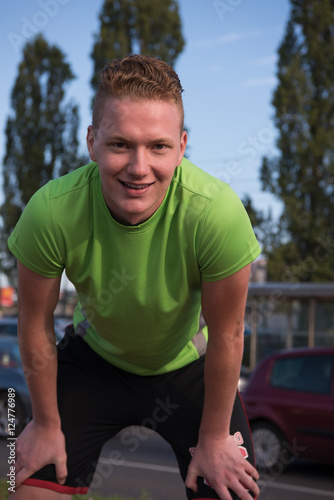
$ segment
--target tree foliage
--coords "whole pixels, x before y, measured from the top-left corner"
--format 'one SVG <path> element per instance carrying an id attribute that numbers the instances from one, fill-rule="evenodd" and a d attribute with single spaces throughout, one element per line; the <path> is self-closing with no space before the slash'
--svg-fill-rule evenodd
<path id="1" fill-rule="evenodd" d="M 268 236 L 272 235 L 273 219 L 270 209 L 265 216 L 264 211 L 258 210 L 254 207 L 253 202 L 249 195 L 247 195 L 241 200 L 246 210 L 249 217 L 251 223 L 254 229 L 254 232 L 259 242 L 267 242 Z"/>
<path id="2" fill-rule="evenodd" d="M 267 246 L 266 251 L 269 257 L 268 270 L 270 279 L 290 281 L 332 281 L 334 268 L 333 260 L 334 246 L 333 222 L 334 218 L 334 20 L 334 0 L 291 0 L 292 7 L 284 38 L 278 50 L 278 84 L 273 97 L 273 104 L 275 108 L 275 124 L 279 133 L 277 143 L 279 154 L 276 158 L 263 158 L 261 177 L 263 188 L 277 196 L 283 203 L 283 210 L 276 233 Z"/>
<path id="3" fill-rule="evenodd" d="M 64 174 L 79 166 L 77 132 L 79 119 L 77 105 L 65 102 L 65 89 L 74 76 L 60 49 L 47 43 L 43 37 L 40 35 L 27 43 L 23 50 L 23 56 L 18 69 L 18 74 L 11 95 L 11 111 L 6 123 L 6 149 L 3 165 L 3 185 L 5 198 L 0 210 L 2 220 L 1 259 L 2 269 L 12 281 L 15 275 L 15 260 L 8 251 L 5 241 L 15 226 L 25 206 L 33 194 L 43 185 L 51 179 Z"/>
<path id="4" fill-rule="evenodd" d="M 132 53 L 139 53 L 160 58 L 172 66 L 183 49 L 185 43 L 182 35 L 178 4 L 176 0 L 105 0 L 99 17 L 100 23 L 100 31 L 95 37 L 95 43 L 91 54 L 94 62 L 94 74 L 91 85 L 95 86 L 100 72 L 106 64 L 115 59 L 124 57 Z"/>

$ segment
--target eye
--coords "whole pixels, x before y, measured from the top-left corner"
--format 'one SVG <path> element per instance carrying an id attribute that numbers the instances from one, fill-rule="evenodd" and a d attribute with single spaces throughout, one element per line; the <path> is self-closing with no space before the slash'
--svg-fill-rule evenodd
<path id="1" fill-rule="evenodd" d="M 119 141 L 120 142 L 116 141 L 118 142 L 111 142 L 109 146 L 114 152 L 123 152 L 123 151 L 127 150 L 128 147 L 127 143 Z"/>
<path id="2" fill-rule="evenodd" d="M 166 148 L 167 146 L 164 144 L 155 144 L 154 147 L 155 149 L 160 151 Z"/>

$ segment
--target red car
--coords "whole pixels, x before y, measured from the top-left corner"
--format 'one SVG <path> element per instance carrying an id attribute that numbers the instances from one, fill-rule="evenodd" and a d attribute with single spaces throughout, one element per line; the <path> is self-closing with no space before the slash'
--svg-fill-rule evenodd
<path id="1" fill-rule="evenodd" d="M 296 458 L 305 458 L 324 463 L 334 463 L 334 348 L 304 348 L 282 351 L 265 359 L 256 367 L 242 396 L 252 431 L 256 461 L 259 469 L 281 471 Z"/>

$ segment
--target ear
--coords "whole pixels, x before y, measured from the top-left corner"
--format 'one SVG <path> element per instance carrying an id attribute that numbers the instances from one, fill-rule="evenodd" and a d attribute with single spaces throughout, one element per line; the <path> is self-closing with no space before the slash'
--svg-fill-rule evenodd
<path id="1" fill-rule="evenodd" d="M 92 125 L 89 125 L 87 131 L 87 135 L 86 140 L 87 146 L 91 160 L 94 161 L 96 161 L 96 159 L 94 151 L 95 136 L 94 131 Z"/>
<path id="2" fill-rule="evenodd" d="M 180 148 L 180 153 L 177 165 L 180 165 L 184 156 L 186 148 L 187 142 L 187 132 L 185 131 L 183 131 L 181 135 Z"/>

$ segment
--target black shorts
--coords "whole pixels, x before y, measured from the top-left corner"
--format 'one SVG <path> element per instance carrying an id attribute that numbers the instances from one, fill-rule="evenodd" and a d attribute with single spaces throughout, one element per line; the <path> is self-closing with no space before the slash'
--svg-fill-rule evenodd
<path id="1" fill-rule="evenodd" d="M 29 478 L 24 484 L 41 487 L 69 494 L 83 494 L 87 493 L 95 471 L 103 445 L 125 427 L 137 425 L 152 429 L 162 436 L 173 448 L 179 466 L 181 477 L 185 480 L 192 452 L 197 442 L 203 404 L 204 388 L 203 372 L 204 356 L 187 366 L 173 372 L 155 376 L 139 376 L 116 368 L 95 353 L 81 337 L 67 334 L 58 346 L 58 403 L 66 445 L 68 474 L 65 485 L 59 485 L 56 479 L 54 465 L 48 465 Z M 253 448 L 247 419 L 239 395 L 237 394 L 231 422 L 230 433 L 234 435 L 246 458 L 254 464 Z M 199 477 L 197 494 L 187 488 L 187 498 L 218 499 L 218 494 Z M 233 500 L 238 498 L 232 491 Z"/>

